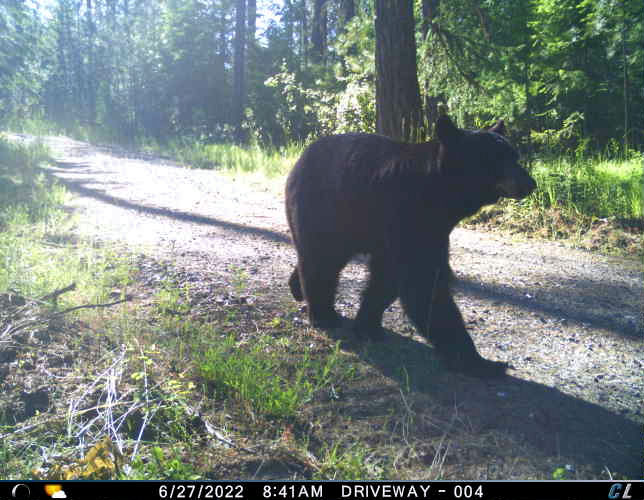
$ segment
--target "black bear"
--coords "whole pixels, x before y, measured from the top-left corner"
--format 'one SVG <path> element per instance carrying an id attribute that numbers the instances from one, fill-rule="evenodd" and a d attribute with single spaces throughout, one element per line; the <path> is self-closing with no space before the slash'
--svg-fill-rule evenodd
<path id="1" fill-rule="evenodd" d="M 310 321 L 313 326 L 327 328 L 338 327 L 341 318 L 334 309 L 334 300 L 340 271 L 355 254 L 368 254 L 370 277 L 352 328 L 358 335 L 376 339 L 383 335 L 381 324 L 384 311 L 399 296 L 404 310 L 422 336 L 431 341 L 437 353 L 451 369 L 481 377 L 503 376 L 507 367 L 505 363 L 486 360 L 477 351 L 449 290 L 451 271 L 448 261 L 449 235 L 458 222 L 503 197 L 522 199 L 534 190 L 536 183 L 518 163 L 519 155 L 505 137 L 505 128 L 502 120 L 488 130 L 472 131 L 457 128 L 447 116 L 441 116 L 436 123 L 436 140 L 421 144 L 405 144 L 374 134 L 344 134 L 321 138 L 305 150 L 289 175 L 286 184 L 286 214 L 299 260 L 289 282 L 294 299 L 307 301 Z"/>

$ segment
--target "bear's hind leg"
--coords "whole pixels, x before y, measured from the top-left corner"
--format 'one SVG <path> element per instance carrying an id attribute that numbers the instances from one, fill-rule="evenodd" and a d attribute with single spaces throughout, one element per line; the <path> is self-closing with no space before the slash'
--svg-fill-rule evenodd
<path id="1" fill-rule="evenodd" d="M 311 325 L 318 328 L 329 329 L 339 327 L 342 319 L 335 309 L 334 304 L 339 275 L 347 260 L 325 256 L 323 261 L 311 259 L 311 263 L 299 261 L 298 266 L 300 273 L 300 284 L 308 305 L 308 312 Z"/>
<path id="2" fill-rule="evenodd" d="M 397 278 L 392 265 L 384 255 L 372 255 L 370 260 L 369 267 L 370 274 L 367 286 L 364 290 L 359 310 L 354 321 L 353 330 L 357 336 L 374 340 L 381 340 L 385 336 L 381 325 L 384 312 L 395 300 L 398 295 Z"/>
<path id="3" fill-rule="evenodd" d="M 291 291 L 292 295 L 296 301 L 300 301 L 304 300 L 300 279 L 298 266 L 296 266 L 290 276 L 289 281 L 289 287 Z"/>

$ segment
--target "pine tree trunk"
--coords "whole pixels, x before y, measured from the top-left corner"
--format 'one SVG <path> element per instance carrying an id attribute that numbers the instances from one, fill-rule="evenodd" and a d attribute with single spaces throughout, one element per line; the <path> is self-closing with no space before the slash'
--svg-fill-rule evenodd
<path id="1" fill-rule="evenodd" d="M 621 4 L 622 10 L 622 19 L 621 36 L 622 54 L 623 76 L 623 95 L 624 117 L 624 131 L 623 142 L 624 152 L 627 153 L 629 146 L 629 113 L 628 102 L 629 94 L 628 90 L 629 86 L 628 65 L 626 42 L 626 33 L 627 29 L 626 24 L 626 15 L 624 1 L 622 0 Z"/>
<path id="2" fill-rule="evenodd" d="M 311 39 L 312 43 L 311 60 L 316 63 L 321 63 L 323 60 L 325 51 L 326 31 L 326 9 L 324 5 L 325 0 L 314 0 L 314 10 L 313 14 Z"/>
<path id="3" fill-rule="evenodd" d="M 308 13 L 306 6 L 306 0 L 301 0 L 300 7 L 301 21 L 300 46 L 300 68 L 303 72 L 308 64 L 308 53 L 309 55 L 308 46 L 309 37 L 308 32 L 308 21 L 307 17 Z"/>
<path id="4" fill-rule="evenodd" d="M 408 0 L 375 0 L 376 14 L 375 26 L 376 38 L 376 127 L 378 133 L 403 141 L 417 141 L 424 137 L 421 102 L 417 74 L 416 51 L 412 2 Z"/>
<path id="5" fill-rule="evenodd" d="M 355 4 L 354 0 L 342 0 L 343 21 L 343 25 L 347 26 L 346 25 L 355 15 Z"/>
<path id="6" fill-rule="evenodd" d="M 235 131 L 235 138 L 236 142 L 241 143 L 245 142 L 244 132 L 242 128 L 242 124 L 244 116 L 244 109 L 246 88 L 245 79 L 245 61 L 246 15 L 246 0 L 237 0 L 236 13 L 236 23 L 234 47 L 234 74 L 233 97 L 233 116 Z"/>
<path id="7" fill-rule="evenodd" d="M 256 73 L 258 53 L 258 49 L 256 41 L 256 31 L 257 9 L 257 0 L 248 0 L 247 7 L 247 15 L 246 54 L 246 74 L 247 88 L 253 87 L 251 82 L 256 78 Z"/>
<path id="8" fill-rule="evenodd" d="M 86 13 L 88 41 L 88 60 L 87 67 L 88 67 L 86 83 L 87 83 L 87 119 L 91 126 L 96 124 L 96 115 L 97 85 L 95 44 L 96 32 L 96 26 L 93 19 L 92 12 L 92 0 L 87 0 L 86 5 L 87 12 Z"/>
<path id="9" fill-rule="evenodd" d="M 257 0 L 248 0 L 247 13 L 248 19 L 247 24 L 248 28 L 247 39 L 247 45 L 249 48 L 255 46 L 256 36 L 257 4 Z"/>

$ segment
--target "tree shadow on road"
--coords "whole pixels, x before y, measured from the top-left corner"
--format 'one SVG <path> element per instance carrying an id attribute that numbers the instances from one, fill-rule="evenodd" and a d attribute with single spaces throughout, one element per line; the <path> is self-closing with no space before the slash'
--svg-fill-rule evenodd
<path id="1" fill-rule="evenodd" d="M 290 244 L 291 240 L 287 235 L 276 231 L 236 223 L 180 210 L 146 205 L 139 202 L 133 202 L 123 198 L 111 195 L 102 190 L 88 186 L 102 181 L 89 178 L 72 180 L 58 177 L 55 178 L 71 191 L 84 196 L 96 199 L 121 208 L 133 210 L 142 213 L 169 218 L 180 221 L 218 227 L 223 229 L 256 236 L 273 242 Z"/>

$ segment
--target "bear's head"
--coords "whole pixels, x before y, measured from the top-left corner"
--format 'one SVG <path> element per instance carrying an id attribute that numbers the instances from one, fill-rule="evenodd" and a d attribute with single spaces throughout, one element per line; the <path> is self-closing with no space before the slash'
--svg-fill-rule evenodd
<path id="1" fill-rule="evenodd" d="M 458 129 L 446 115 L 438 118 L 436 125 L 436 134 L 440 143 L 439 164 L 441 174 L 452 177 L 466 184 L 467 191 L 479 198 L 480 205 L 495 203 L 501 197 L 521 199 L 529 195 L 536 187 L 535 181 L 519 163 L 519 154 L 505 136 L 505 127 L 502 119 L 490 128 L 477 131 Z"/>

